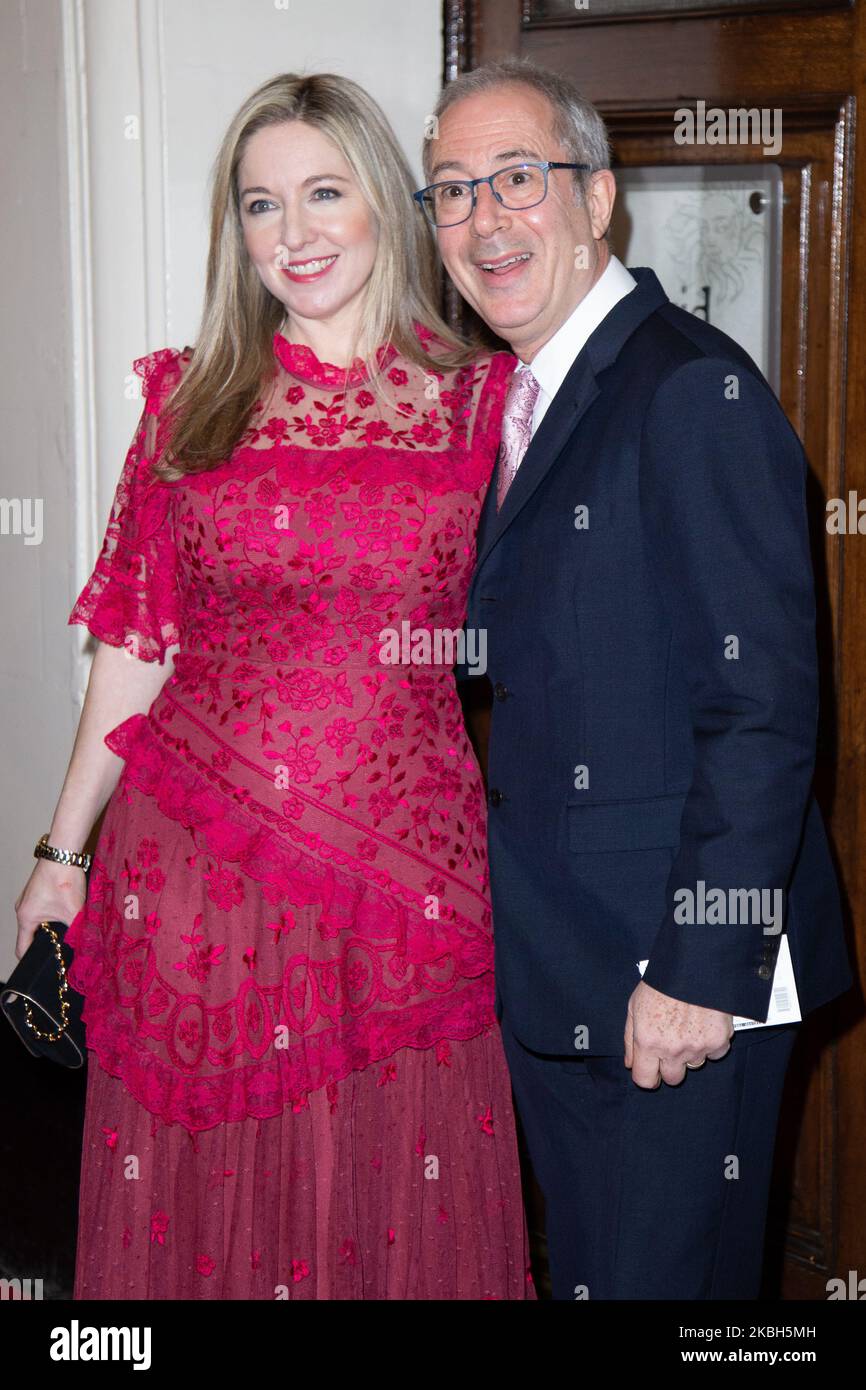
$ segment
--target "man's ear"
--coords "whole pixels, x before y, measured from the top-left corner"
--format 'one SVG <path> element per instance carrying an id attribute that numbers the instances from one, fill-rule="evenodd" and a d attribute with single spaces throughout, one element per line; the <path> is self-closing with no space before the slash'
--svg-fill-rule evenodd
<path id="1" fill-rule="evenodd" d="M 586 206 L 595 239 L 602 240 L 606 235 L 610 223 L 616 196 L 616 180 L 611 170 L 605 168 L 590 175 Z"/>

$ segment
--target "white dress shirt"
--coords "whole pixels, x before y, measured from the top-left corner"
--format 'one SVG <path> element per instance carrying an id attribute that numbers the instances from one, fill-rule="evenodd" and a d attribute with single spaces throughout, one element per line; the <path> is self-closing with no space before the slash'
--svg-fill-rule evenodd
<path id="1" fill-rule="evenodd" d="M 515 370 L 520 371 L 530 369 L 538 382 L 540 388 L 533 413 L 531 431 L 533 436 L 577 356 L 590 336 L 617 303 L 636 286 L 637 282 L 618 258 L 612 255 L 603 273 L 567 319 L 537 353 L 530 364 L 520 363 Z"/>

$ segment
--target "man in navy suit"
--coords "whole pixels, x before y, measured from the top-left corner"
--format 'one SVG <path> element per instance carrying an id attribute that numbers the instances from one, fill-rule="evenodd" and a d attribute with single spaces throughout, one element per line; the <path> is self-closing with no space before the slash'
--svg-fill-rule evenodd
<path id="1" fill-rule="evenodd" d="M 670 303 L 651 269 L 627 269 L 611 255 L 606 236 L 615 194 L 603 121 L 564 78 L 508 61 L 462 76 L 442 94 L 425 153 L 426 188 L 417 195 L 436 232 L 445 267 L 462 295 L 520 358 L 505 407 L 502 448 L 482 516 L 466 626 L 485 630 L 493 703 L 489 743 L 488 824 L 498 1011 L 520 1116 L 545 1202 L 552 1287 L 556 1299 L 757 1298 L 777 1114 L 797 1021 L 734 1030 L 733 1019 L 797 1019 L 846 990 L 852 981 L 827 837 L 812 791 L 818 701 L 814 595 L 805 500 L 806 463 L 798 439 L 757 366 L 729 337 Z"/>

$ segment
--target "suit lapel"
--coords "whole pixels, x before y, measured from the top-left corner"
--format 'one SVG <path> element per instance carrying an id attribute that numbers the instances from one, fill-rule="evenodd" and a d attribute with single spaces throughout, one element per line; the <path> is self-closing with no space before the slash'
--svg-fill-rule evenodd
<path id="1" fill-rule="evenodd" d="M 477 556 L 473 584 L 488 556 L 539 486 L 577 429 L 582 418 L 603 389 L 596 378 L 613 363 L 624 345 L 644 319 L 669 301 L 655 274 L 647 268 L 630 268 L 638 284 L 616 304 L 579 352 L 531 442 L 504 499 L 501 511 L 496 511 L 496 492 L 498 461 L 491 480 L 479 524 L 476 547 Z"/>

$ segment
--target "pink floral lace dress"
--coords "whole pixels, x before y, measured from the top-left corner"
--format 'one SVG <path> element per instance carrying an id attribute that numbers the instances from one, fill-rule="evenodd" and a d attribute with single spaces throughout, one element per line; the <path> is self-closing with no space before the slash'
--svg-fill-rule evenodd
<path id="1" fill-rule="evenodd" d="M 382 630 L 461 628 L 478 516 L 492 471 L 512 358 L 500 352 L 457 372 L 426 373 L 387 346 L 378 349 L 388 400 L 376 399 L 360 362 L 347 375 L 276 333 L 273 375 L 232 458 L 211 472 L 167 483 L 151 478 L 149 459 L 169 421 L 162 407 L 186 355 L 166 348 L 135 361 L 146 403 L 120 479 L 101 555 L 69 619 L 147 662 L 178 646 L 174 669 L 147 713 L 131 716 L 105 737 L 124 765 L 105 814 L 83 910 L 71 925 L 72 984 L 84 994 L 89 1062 L 74 1298 L 301 1299 L 532 1299 L 509 1079 L 493 1008 L 492 940 L 481 776 L 465 730 L 451 665 L 383 662 Z"/>

